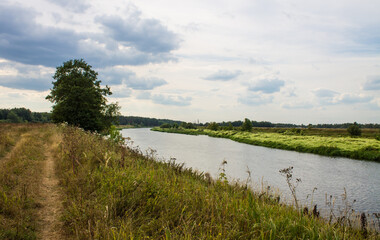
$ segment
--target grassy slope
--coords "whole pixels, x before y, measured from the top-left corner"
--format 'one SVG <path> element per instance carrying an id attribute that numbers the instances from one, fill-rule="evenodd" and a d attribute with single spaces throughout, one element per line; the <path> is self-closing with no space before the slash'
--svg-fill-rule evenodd
<path id="1" fill-rule="evenodd" d="M 320 219 L 302 215 L 290 207 L 279 204 L 276 200 L 266 195 L 260 196 L 241 186 L 227 184 L 224 178 L 214 181 L 203 175 L 173 163 L 163 163 L 146 156 L 142 156 L 139 150 L 122 148 L 94 135 L 72 128 L 62 129 L 63 137 L 62 150 L 57 151 L 57 157 L 62 156 L 59 162 L 59 170 L 62 183 L 67 195 L 64 218 L 66 231 L 80 239 L 257 239 L 363 239 L 362 233 L 345 227 L 327 225 Z"/>
<path id="2" fill-rule="evenodd" d="M 218 131 L 194 129 L 170 129 L 154 128 L 152 130 L 173 133 L 179 133 L 195 135 L 203 134 L 213 137 L 217 137 L 228 138 L 235 141 L 255 145 L 288 150 L 324 155 L 326 156 L 345 157 L 357 159 L 376 161 L 380 162 L 380 141 L 372 138 L 333 137 L 312 135 L 291 135 L 279 133 L 261 132 L 245 132 L 232 130 L 230 131 Z"/>

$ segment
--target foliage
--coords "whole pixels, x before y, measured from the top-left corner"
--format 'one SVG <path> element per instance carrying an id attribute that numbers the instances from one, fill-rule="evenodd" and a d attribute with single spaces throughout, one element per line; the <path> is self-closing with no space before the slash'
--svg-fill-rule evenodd
<path id="1" fill-rule="evenodd" d="M 50 95 L 45 98 L 54 103 L 51 119 L 56 123 L 66 122 L 71 125 L 78 126 L 86 130 L 101 132 L 106 131 L 110 128 L 112 124 L 117 118 L 119 108 L 116 103 L 107 105 L 107 101 L 106 96 L 112 94 L 109 87 L 102 88 L 100 85 L 101 81 L 97 80 L 98 73 L 93 70 L 82 58 L 81 60 L 72 60 L 64 62 L 62 66 L 57 67 L 55 75 L 53 76 L 54 80 Z"/>
<path id="2" fill-rule="evenodd" d="M 352 136 L 361 136 L 361 130 L 359 126 L 355 121 L 354 124 L 350 125 L 347 129 L 348 133 Z"/>
<path id="3" fill-rule="evenodd" d="M 125 139 L 120 132 L 121 131 L 117 129 L 115 125 L 111 125 L 110 129 L 109 130 L 109 139 L 116 144 L 120 145 L 124 145 L 125 143 Z"/>
<path id="4" fill-rule="evenodd" d="M 189 122 L 188 123 L 184 122 L 183 121 L 180 125 L 181 128 L 188 129 L 196 129 L 196 127 L 193 123 Z"/>
<path id="5" fill-rule="evenodd" d="M 178 127 L 179 124 L 181 124 L 181 121 L 177 121 L 166 119 L 160 119 L 143 117 L 131 116 L 119 116 L 118 119 L 120 125 L 131 125 L 137 127 L 152 127 L 159 126 L 166 123 L 173 125 L 173 127 L 176 123 Z"/>
<path id="6" fill-rule="evenodd" d="M 247 118 L 246 117 L 241 127 L 242 132 L 243 131 L 248 131 L 249 133 L 252 129 L 252 125 L 253 127 L 251 120 L 250 120 Z"/>
<path id="7" fill-rule="evenodd" d="M 35 123 L 40 122 L 49 122 L 50 120 L 50 114 L 48 113 L 31 112 L 29 109 L 23 108 L 13 108 L 11 109 L 0 109 L 0 122 L 20 123 L 25 122 L 31 122 Z"/>
<path id="8" fill-rule="evenodd" d="M 161 125 L 160 128 L 171 128 L 172 127 L 169 123 L 165 123 Z"/>
<path id="9" fill-rule="evenodd" d="M 229 122 L 228 125 L 223 127 L 223 130 L 233 130 L 233 126 L 231 122 Z"/>
<path id="10" fill-rule="evenodd" d="M 219 129 L 219 125 L 215 122 L 211 122 L 207 127 L 207 129 L 214 130 L 212 131 L 217 131 Z"/>
<path id="11" fill-rule="evenodd" d="M 284 134 L 287 135 L 304 135 L 304 131 L 303 130 L 298 128 L 297 129 L 295 128 L 291 128 L 293 129 L 289 129 L 284 131 L 279 131 L 279 132 Z"/>

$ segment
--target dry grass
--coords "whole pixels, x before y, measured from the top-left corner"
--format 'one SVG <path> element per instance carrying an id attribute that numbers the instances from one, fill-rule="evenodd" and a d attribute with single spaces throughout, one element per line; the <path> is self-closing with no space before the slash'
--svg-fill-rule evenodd
<path id="1" fill-rule="evenodd" d="M 0 124 L 0 131 L 6 133 L 7 141 L 2 143 L 2 149 L 6 149 L 6 155 L 0 159 L 0 239 L 37 239 L 36 231 L 38 230 L 37 212 L 42 205 L 36 200 L 39 198 L 39 190 L 41 182 L 41 168 L 45 157 L 44 152 L 44 146 L 52 132 L 52 124 L 47 127 L 41 127 L 41 125 L 7 124 Z M 7 142 L 13 143 L 6 148 Z"/>

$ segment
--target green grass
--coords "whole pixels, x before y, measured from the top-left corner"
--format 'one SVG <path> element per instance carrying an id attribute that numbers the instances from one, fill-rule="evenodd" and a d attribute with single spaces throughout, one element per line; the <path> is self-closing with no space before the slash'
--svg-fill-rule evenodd
<path id="1" fill-rule="evenodd" d="M 303 152 L 336 157 L 344 157 L 356 159 L 375 161 L 380 162 L 380 141 L 373 138 L 367 138 L 357 137 L 359 138 L 346 137 L 310 135 L 305 135 L 295 134 L 290 131 L 284 131 L 283 133 L 271 132 L 246 132 L 233 130 L 227 131 L 224 130 L 214 131 L 206 129 L 176 129 L 170 128 L 168 129 L 156 128 L 151 129 L 157 131 L 173 133 L 178 133 L 194 135 L 199 135 L 201 134 L 213 137 L 227 138 L 239 142 L 255 145 L 274 148 Z"/>
<path id="2" fill-rule="evenodd" d="M 58 171 L 66 197 L 63 220 L 68 234 L 79 239 L 364 239 L 363 233 L 345 226 L 335 226 L 327 224 L 321 219 L 301 214 L 291 207 L 278 203 L 277 199 L 265 194 L 257 194 L 238 184 L 228 184 L 222 175 L 220 179 L 212 180 L 206 175 L 192 171 L 172 162 L 158 162 L 151 157 L 142 155 L 138 149 L 128 149 L 119 146 L 98 136 L 73 128 L 62 128 L 63 141 L 61 147 L 57 149 L 56 156 L 59 161 Z M 376 234 L 370 233 L 369 238 L 376 238 Z"/>

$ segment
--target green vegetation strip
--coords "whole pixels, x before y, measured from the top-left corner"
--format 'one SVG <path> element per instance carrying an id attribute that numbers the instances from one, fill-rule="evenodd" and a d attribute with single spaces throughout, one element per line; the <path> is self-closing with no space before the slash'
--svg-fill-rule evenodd
<path id="1" fill-rule="evenodd" d="M 263 194 L 257 194 L 243 186 L 228 183 L 223 176 L 216 180 L 202 174 L 193 171 L 173 162 L 159 162 L 150 156 L 143 156 L 138 149 L 131 149 L 96 135 L 72 127 L 62 127 L 61 132 L 63 141 L 60 147 L 55 150 L 58 161 L 58 171 L 66 197 L 63 220 L 68 234 L 78 239 L 271 239 L 364 239 L 363 233 L 345 226 L 326 224 L 322 219 L 302 214 L 291 207 L 280 204 L 273 197 Z M 367 237 L 376 237 L 372 232 Z"/>
<path id="2" fill-rule="evenodd" d="M 288 132 L 282 133 L 247 132 L 232 130 L 220 130 L 216 131 L 205 129 L 194 129 L 172 128 L 154 128 L 151 130 L 172 133 L 177 133 L 193 135 L 207 135 L 212 137 L 227 138 L 239 142 L 266 147 L 275 148 L 322 155 L 336 157 L 344 157 L 363 160 L 367 160 L 380 162 L 380 141 L 375 139 L 365 138 L 315 136 L 309 136 L 293 134 Z"/>

